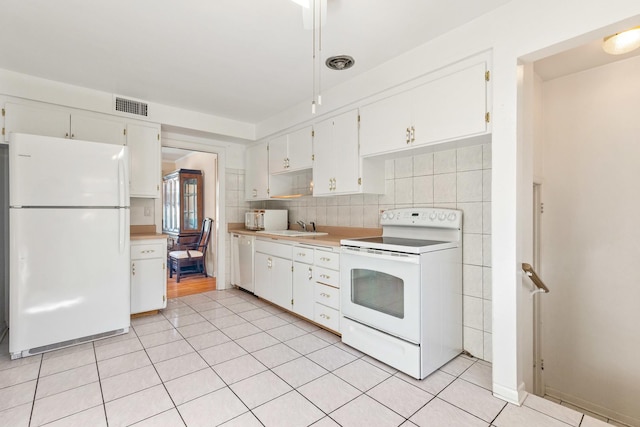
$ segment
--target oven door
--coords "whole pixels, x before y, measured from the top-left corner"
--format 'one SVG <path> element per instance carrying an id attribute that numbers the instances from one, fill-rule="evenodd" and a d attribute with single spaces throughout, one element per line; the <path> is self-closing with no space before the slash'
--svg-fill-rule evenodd
<path id="1" fill-rule="evenodd" d="M 395 336 L 417 344 L 420 342 L 420 256 L 417 255 L 342 246 L 340 261 L 341 293 L 341 310 L 343 316 Z"/>

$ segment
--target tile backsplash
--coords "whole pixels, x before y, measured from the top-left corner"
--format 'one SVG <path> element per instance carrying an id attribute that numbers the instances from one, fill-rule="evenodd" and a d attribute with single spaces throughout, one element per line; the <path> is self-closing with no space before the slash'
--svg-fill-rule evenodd
<path id="1" fill-rule="evenodd" d="M 379 227 L 379 213 L 387 209 L 405 207 L 439 207 L 459 209 L 463 211 L 463 307 L 464 349 L 478 358 L 492 361 L 491 341 L 491 144 L 485 144 L 388 160 L 385 164 L 385 195 L 364 194 L 323 197 L 306 196 L 291 200 L 273 200 L 257 202 L 244 202 L 244 170 L 226 169 L 226 213 L 228 222 L 243 222 L 244 211 L 253 208 L 289 209 L 289 223 L 302 220 L 308 223 L 314 221 L 317 225 L 359 227 Z M 303 190 L 309 187 L 311 172 L 295 176 L 295 186 Z"/>

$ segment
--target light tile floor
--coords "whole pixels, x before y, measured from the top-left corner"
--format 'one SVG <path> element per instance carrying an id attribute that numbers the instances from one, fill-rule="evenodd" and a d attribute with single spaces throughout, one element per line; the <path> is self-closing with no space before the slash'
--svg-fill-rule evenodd
<path id="1" fill-rule="evenodd" d="M 491 396 L 491 364 L 461 355 L 422 381 L 415 380 L 341 343 L 338 337 L 239 290 L 209 292 L 170 300 L 167 309 L 157 315 L 133 319 L 131 331 L 124 335 L 13 361 L 9 359 L 7 338 L 0 344 L 0 426 L 204 426 L 401 426 L 407 427 L 426 426 L 564 427 L 569 426 L 595 427 L 608 424 L 573 409 L 535 396 L 529 396 L 521 408 Z"/>

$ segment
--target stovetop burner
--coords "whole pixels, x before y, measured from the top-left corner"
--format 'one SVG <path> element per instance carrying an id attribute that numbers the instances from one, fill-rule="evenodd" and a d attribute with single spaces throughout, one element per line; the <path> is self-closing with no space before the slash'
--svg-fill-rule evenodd
<path id="1" fill-rule="evenodd" d="M 404 246 L 409 247 L 423 247 L 447 243 L 443 241 L 427 240 L 404 238 L 384 236 L 375 236 L 377 237 L 359 238 L 349 239 L 352 241 L 367 243 L 372 243 L 388 245 Z"/>

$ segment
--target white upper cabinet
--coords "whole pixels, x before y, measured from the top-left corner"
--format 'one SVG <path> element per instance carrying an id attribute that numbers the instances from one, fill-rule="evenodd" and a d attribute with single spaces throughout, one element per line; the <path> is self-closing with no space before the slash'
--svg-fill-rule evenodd
<path id="1" fill-rule="evenodd" d="M 287 146 L 288 145 L 287 134 L 268 141 L 268 160 L 269 172 L 270 174 L 284 172 L 287 170 L 287 160 L 288 155 Z"/>
<path id="2" fill-rule="evenodd" d="M 126 145 L 125 126 L 124 122 L 96 115 L 87 115 L 55 109 L 48 109 L 27 105 L 7 103 L 5 107 L 5 141 L 9 139 L 9 134 L 13 132 L 82 140 L 122 145 Z"/>
<path id="3" fill-rule="evenodd" d="M 261 143 L 247 148 L 245 158 L 246 162 L 245 191 L 245 196 L 246 200 L 263 200 L 269 198 L 269 188 L 268 147 L 266 142 Z"/>
<path id="4" fill-rule="evenodd" d="M 122 121 L 112 120 L 106 118 L 100 117 L 71 114 L 71 132 L 70 137 L 74 139 L 97 142 L 108 143 L 118 145 L 126 145 L 127 141 L 125 133 L 125 125 Z"/>
<path id="5" fill-rule="evenodd" d="M 272 139 L 269 143 L 269 174 L 298 171 L 312 168 L 312 128 L 309 126 L 288 134 Z"/>
<path id="6" fill-rule="evenodd" d="M 160 198 L 161 178 L 161 157 L 160 126 L 149 124 L 136 124 L 130 123 L 127 125 L 126 140 L 129 148 L 130 162 L 130 191 L 131 197 L 154 198 Z"/>
<path id="7" fill-rule="evenodd" d="M 487 83 L 488 79 L 486 62 L 482 61 L 471 65 L 457 66 L 448 73 L 426 83 L 409 90 L 362 107 L 360 111 L 361 119 L 360 150 L 362 157 L 404 150 L 409 148 L 484 134 L 488 131 L 487 94 Z"/>
<path id="8" fill-rule="evenodd" d="M 70 134 L 70 113 L 65 111 L 41 108 L 18 104 L 7 103 L 5 106 L 5 126 L 3 129 L 4 140 L 8 142 L 10 133 L 22 133 L 63 138 L 68 138 Z"/>
<path id="9" fill-rule="evenodd" d="M 361 193 L 365 192 L 384 193 L 384 168 L 378 170 L 373 174 L 369 174 L 376 168 L 369 168 L 369 161 L 366 165 L 360 160 L 358 142 L 358 110 L 352 110 L 314 125 L 314 135 L 313 146 L 314 150 L 313 179 L 314 184 L 313 195 L 318 196 Z"/>

